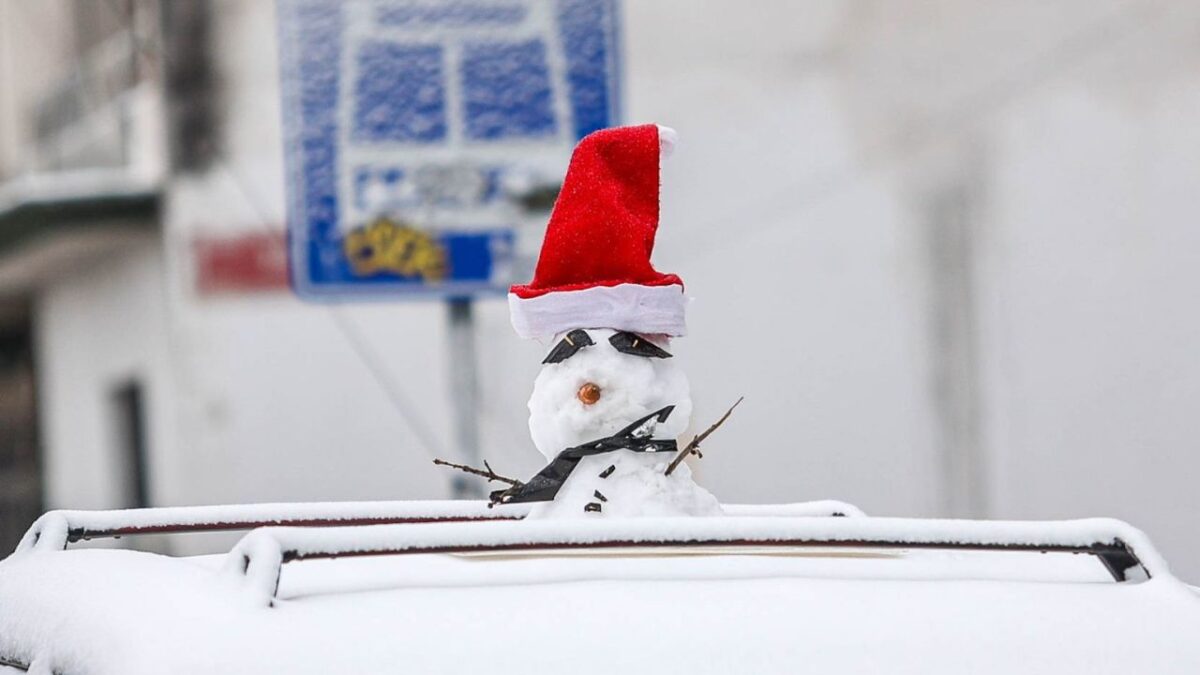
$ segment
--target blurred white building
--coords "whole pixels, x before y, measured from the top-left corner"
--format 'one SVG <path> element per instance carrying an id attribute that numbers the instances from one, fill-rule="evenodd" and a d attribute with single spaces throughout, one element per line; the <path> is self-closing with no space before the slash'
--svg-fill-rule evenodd
<path id="1" fill-rule="evenodd" d="M 622 4 L 626 121 L 659 121 L 678 128 L 682 142 L 665 169 L 657 266 L 683 276 L 693 297 L 690 333 L 674 350 L 692 372 L 700 428 L 742 394 L 747 399 L 697 466 L 701 480 L 727 501 L 781 501 L 836 496 L 876 514 L 1013 518 L 1122 517 L 1146 529 L 1184 577 L 1200 577 L 1200 546 L 1189 534 L 1200 500 L 1190 485 L 1200 436 L 1200 264 L 1200 133 L 1199 6 L 1161 2 L 815 2 L 695 3 L 655 0 Z M 244 501 L 444 497 L 451 478 L 428 460 L 453 448 L 444 306 L 426 302 L 306 305 L 278 286 L 285 197 L 275 20 L 272 2 L 89 2 L 0 0 L 0 283 L 2 332 L 33 347 L 22 368 L 35 373 L 44 505 L 89 508 Z M 477 304 L 482 440 L 491 464 L 525 475 L 539 466 L 526 432 L 524 403 L 543 351 L 512 334 L 503 300 Z"/>

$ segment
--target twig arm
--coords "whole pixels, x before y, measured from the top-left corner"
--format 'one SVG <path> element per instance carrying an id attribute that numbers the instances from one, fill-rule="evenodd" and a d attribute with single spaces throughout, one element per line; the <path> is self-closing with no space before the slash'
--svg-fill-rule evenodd
<path id="1" fill-rule="evenodd" d="M 721 418 L 703 432 L 692 439 L 673 459 L 666 469 L 665 474 L 670 475 L 687 456 L 693 453 L 700 457 L 699 447 L 702 442 L 728 419 L 733 411 L 744 399 L 744 397 L 740 397 Z"/>
<path id="2" fill-rule="evenodd" d="M 439 466 L 445 466 L 459 470 L 469 474 L 476 475 L 487 479 L 488 482 L 497 481 L 516 487 L 524 485 L 521 481 L 500 475 L 495 473 L 485 460 L 484 463 L 486 470 L 479 469 L 466 465 L 435 458 L 432 463 Z"/>

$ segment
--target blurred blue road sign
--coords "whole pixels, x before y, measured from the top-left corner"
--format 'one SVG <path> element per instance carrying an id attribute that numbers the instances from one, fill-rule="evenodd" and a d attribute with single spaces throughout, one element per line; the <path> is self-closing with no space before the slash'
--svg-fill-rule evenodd
<path id="1" fill-rule="evenodd" d="M 590 132 L 617 122 L 619 57 L 615 0 L 280 0 L 281 78 L 287 164 L 289 253 L 292 285 L 300 295 L 311 298 L 421 293 L 436 296 L 461 296 L 506 290 L 510 282 L 520 211 L 513 196 L 540 180 L 558 181 L 575 141 Z"/>

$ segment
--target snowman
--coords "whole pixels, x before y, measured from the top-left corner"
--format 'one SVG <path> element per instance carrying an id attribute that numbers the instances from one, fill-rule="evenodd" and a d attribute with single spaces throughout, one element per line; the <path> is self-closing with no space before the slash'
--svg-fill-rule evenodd
<path id="1" fill-rule="evenodd" d="M 680 277 L 655 271 L 650 260 L 658 224 L 660 161 L 674 148 L 675 131 L 655 124 L 598 131 L 582 139 L 575 150 L 548 225 L 533 282 L 510 289 L 509 301 L 513 325 L 520 337 L 548 341 L 551 346 L 529 400 L 529 426 L 534 444 L 550 463 L 530 481 L 492 494 L 497 503 L 535 502 L 529 518 L 720 515 L 718 500 L 694 482 L 685 463 L 666 471 L 678 451 L 675 439 L 686 430 L 692 410 L 688 378 L 671 354 L 671 338 L 684 335 L 686 298 Z"/>

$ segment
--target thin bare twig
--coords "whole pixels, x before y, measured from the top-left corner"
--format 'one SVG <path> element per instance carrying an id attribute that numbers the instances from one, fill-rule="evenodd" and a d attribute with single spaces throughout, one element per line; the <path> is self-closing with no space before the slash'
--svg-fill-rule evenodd
<path id="1" fill-rule="evenodd" d="M 486 460 L 484 462 L 485 470 L 480 469 L 436 458 L 432 461 L 436 465 L 450 467 L 471 474 L 486 478 L 488 482 L 497 481 L 516 487 L 524 486 L 521 481 L 503 476 L 494 472 Z"/>
<path id="2" fill-rule="evenodd" d="M 668 466 L 665 472 L 666 475 L 670 475 L 687 456 L 691 454 L 695 454 L 699 457 L 703 457 L 699 450 L 700 443 L 702 442 L 729 418 L 734 409 L 744 400 L 744 397 L 740 397 L 721 418 L 702 433 L 694 437 L 675 457 Z"/>

